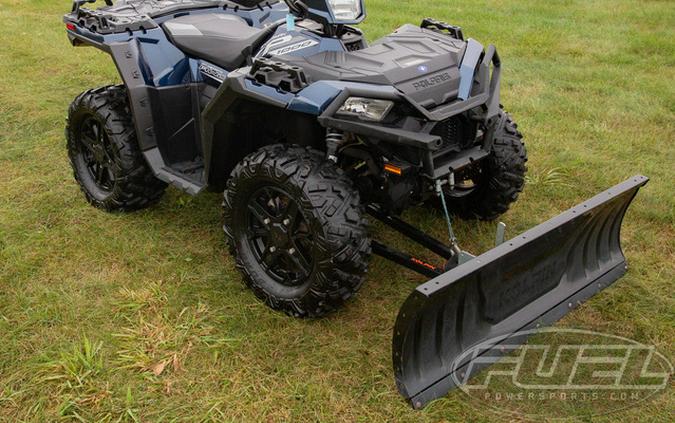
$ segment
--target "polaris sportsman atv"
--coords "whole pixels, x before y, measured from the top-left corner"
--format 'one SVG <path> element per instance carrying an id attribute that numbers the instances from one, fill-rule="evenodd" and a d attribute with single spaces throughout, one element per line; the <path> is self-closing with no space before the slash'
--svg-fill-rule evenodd
<path id="1" fill-rule="evenodd" d="M 417 408 L 444 394 L 479 368 L 460 356 L 473 345 L 500 335 L 511 343 L 510 334 L 559 319 L 570 308 L 620 277 L 626 270 L 618 235 L 625 210 L 646 178 L 636 177 L 507 242 L 503 242 L 503 224 L 498 227 L 498 247 L 477 258 L 461 250 L 452 232 L 451 213 L 464 218 L 495 219 L 506 211 L 524 187 L 527 155 L 517 124 L 500 107 L 501 60 L 495 48 L 465 37 L 460 27 L 426 18 L 420 26 L 406 25 L 370 45 L 355 26 L 365 18 L 364 0 L 227 0 L 120 0 L 95 10 L 82 7 L 96 0 L 76 0 L 64 19 L 72 45 L 93 46 L 111 55 L 124 84 L 85 91 L 70 106 L 66 132 L 68 152 L 77 182 L 91 205 L 110 211 L 142 209 L 158 201 L 168 183 L 194 196 L 207 188 L 224 192 L 224 231 L 245 283 L 269 306 L 297 317 L 318 317 L 343 305 L 363 284 L 371 252 L 432 278 L 412 293 L 399 313 L 393 336 L 394 370 L 399 391 Z M 441 256 L 446 262 L 439 267 L 370 239 L 366 213 Z M 449 232 L 449 245 L 428 236 L 397 217 L 404 209 L 424 202 L 442 210 Z"/>

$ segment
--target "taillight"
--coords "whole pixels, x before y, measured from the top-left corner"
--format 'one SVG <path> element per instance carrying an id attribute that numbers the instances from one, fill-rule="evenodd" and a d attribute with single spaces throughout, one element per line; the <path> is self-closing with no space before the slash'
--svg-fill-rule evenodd
<path id="1" fill-rule="evenodd" d="M 67 23 L 66 26 L 67 30 L 71 31 L 75 31 L 76 27 L 75 24 L 71 23 Z"/>

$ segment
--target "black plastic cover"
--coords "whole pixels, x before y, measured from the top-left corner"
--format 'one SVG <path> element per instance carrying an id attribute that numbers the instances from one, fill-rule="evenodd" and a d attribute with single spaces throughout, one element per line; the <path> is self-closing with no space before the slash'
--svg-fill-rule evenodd
<path id="1" fill-rule="evenodd" d="M 308 84 L 306 76 L 301 68 L 289 66 L 281 62 L 275 62 L 271 60 L 263 58 L 257 58 L 254 62 L 249 73 L 252 79 L 261 84 L 273 86 L 278 88 L 283 91 L 295 93 L 305 88 Z"/>
<path id="2" fill-rule="evenodd" d="M 273 57 L 277 61 L 282 61 L 290 65 L 301 67 L 311 81 L 337 80 L 394 86 L 421 107 L 430 108 L 449 102 L 457 97 L 460 82 L 459 67 L 466 43 L 460 40 L 412 25 L 405 25 L 395 32 L 373 43 L 367 48 L 351 52 L 341 51 L 327 51 L 307 57 L 288 55 Z"/>

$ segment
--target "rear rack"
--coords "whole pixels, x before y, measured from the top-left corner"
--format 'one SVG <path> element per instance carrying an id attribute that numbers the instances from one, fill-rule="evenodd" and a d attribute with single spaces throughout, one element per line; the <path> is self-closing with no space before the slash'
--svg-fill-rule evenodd
<path id="1" fill-rule="evenodd" d="M 158 24 L 152 19 L 186 10 L 217 8 L 239 10 L 261 9 L 265 7 L 272 7 L 278 0 L 247 1 L 209 0 L 120 0 L 116 2 L 105 0 L 106 6 L 98 9 L 89 9 L 82 6 L 91 3 L 96 3 L 98 0 L 73 0 L 72 12 L 64 17 L 64 21 L 76 24 L 98 34 L 104 35 L 156 28 Z"/>
<path id="2" fill-rule="evenodd" d="M 157 6 L 154 0 L 149 1 L 141 0 L 134 2 L 121 1 L 114 5 L 111 0 L 105 0 L 106 6 L 98 9 L 93 9 L 83 8 L 82 6 L 88 3 L 96 3 L 96 0 L 74 0 L 73 5 L 72 12 L 64 17 L 63 21 L 73 23 L 94 33 L 103 35 L 128 32 L 140 30 L 156 29 L 157 25 L 147 13 L 153 6 Z"/>

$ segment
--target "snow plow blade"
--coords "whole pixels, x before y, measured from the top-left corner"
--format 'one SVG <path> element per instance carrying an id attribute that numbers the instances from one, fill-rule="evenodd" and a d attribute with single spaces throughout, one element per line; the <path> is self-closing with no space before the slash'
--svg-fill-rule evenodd
<path id="1" fill-rule="evenodd" d="M 429 402 L 442 396 L 479 370 L 480 366 L 467 366 L 472 356 L 464 353 L 476 345 L 495 338 L 505 340 L 510 344 L 522 343 L 526 340 L 509 338 L 514 333 L 553 323 L 583 302 L 621 277 L 627 271 L 626 262 L 620 246 L 620 229 L 626 211 L 639 189 L 649 181 L 645 176 L 635 176 L 509 241 L 417 287 L 401 307 L 394 327 L 392 355 L 397 388 L 414 408 L 421 408 Z M 482 350 L 486 354 L 499 354 L 499 341 Z"/>

